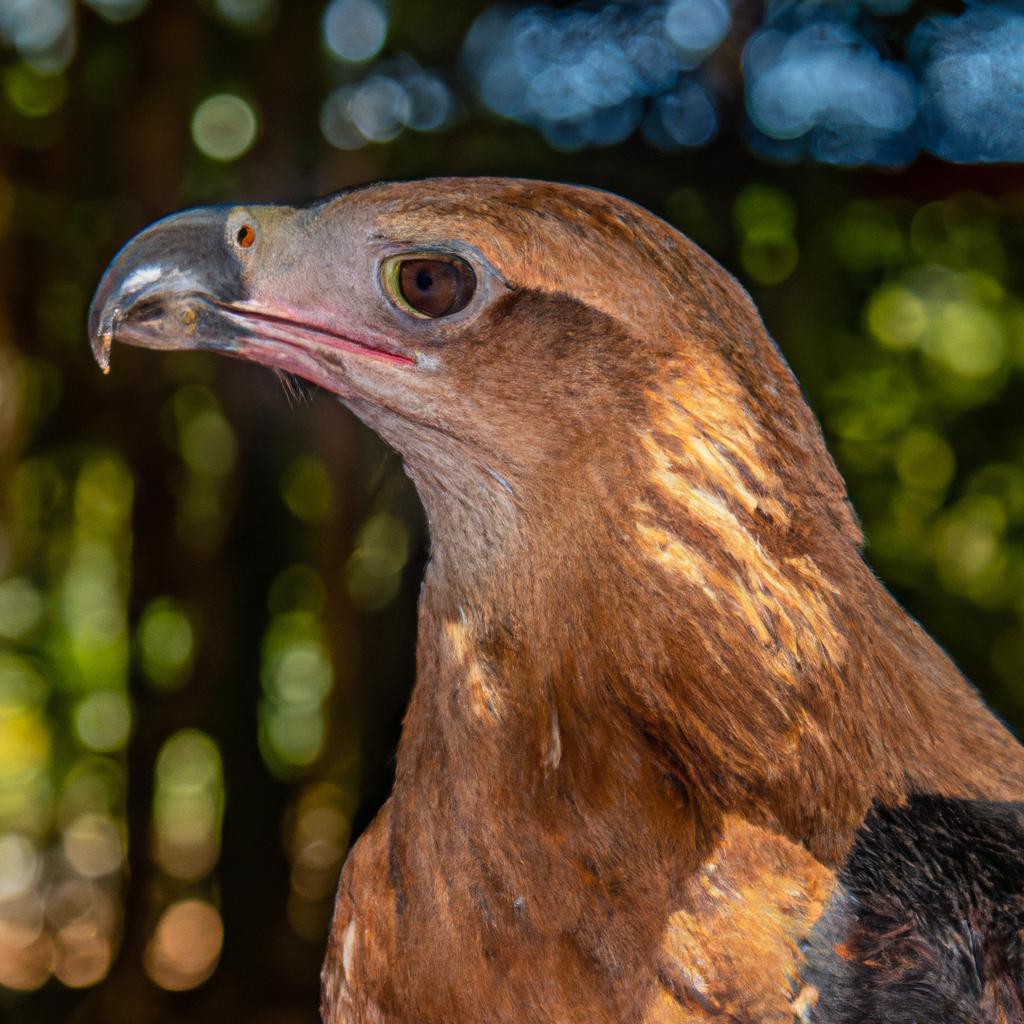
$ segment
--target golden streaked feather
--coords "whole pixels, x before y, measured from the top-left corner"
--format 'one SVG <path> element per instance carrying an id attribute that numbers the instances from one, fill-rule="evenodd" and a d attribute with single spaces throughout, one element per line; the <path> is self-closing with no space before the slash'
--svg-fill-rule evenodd
<path id="1" fill-rule="evenodd" d="M 804 961 L 801 947 L 820 916 L 835 884 L 834 873 L 815 860 L 803 847 L 736 817 L 727 817 L 720 840 L 687 883 L 680 904 L 668 917 L 659 962 L 660 989 L 648 1010 L 643 1024 L 697 1024 L 701 1022 L 748 1020 L 764 1024 L 790 1024 L 797 1015 L 796 1000 L 809 998 L 798 983 Z"/>

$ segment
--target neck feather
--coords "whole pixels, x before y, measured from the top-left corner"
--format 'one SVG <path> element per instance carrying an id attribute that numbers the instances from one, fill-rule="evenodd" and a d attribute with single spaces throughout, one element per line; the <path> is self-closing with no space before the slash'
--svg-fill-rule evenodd
<path id="1" fill-rule="evenodd" d="M 738 813 L 778 829 L 830 863 L 841 860 L 872 799 L 897 802 L 913 789 L 966 797 L 1019 798 L 1024 791 L 1020 749 L 946 657 L 878 584 L 850 538 L 832 526 L 814 530 L 737 507 L 710 491 L 687 494 L 687 515 L 678 502 L 631 489 L 612 517 L 592 510 L 564 516 L 557 526 L 526 522 L 488 572 L 451 572 L 473 559 L 452 544 L 453 533 L 436 543 L 421 602 L 418 681 L 400 756 L 399 781 L 419 771 L 444 788 L 459 773 L 503 778 L 529 801 L 569 775 L 576 791 L 608 786 L 610 759 L 649 762 L 670 782 L 679 816 L 712 822 L 724 813 Z"/>

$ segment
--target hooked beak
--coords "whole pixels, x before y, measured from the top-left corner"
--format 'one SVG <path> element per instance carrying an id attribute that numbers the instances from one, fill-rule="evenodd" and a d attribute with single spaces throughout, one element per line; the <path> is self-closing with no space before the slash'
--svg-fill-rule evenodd
<path id="1" fill-rule="evenodd" d="M 101 370 L 108 373 L 113 342 L 163 350 L 212 350 L 293 373 L 339 394 L 346 389 L 346 357 L 357 355 L 395 364 L 411 364 L 416 361 L 386 338 L 353 337 L 289 302 L 286 294 L 277 301 L 252 283 L 260 277 L 257 259 L 245 267 L 227 234 L 228 206 L 190 210 L 158 221 L 128 242 L 105 271 L 91 304 L 88 324 L 92 350 Z"/>

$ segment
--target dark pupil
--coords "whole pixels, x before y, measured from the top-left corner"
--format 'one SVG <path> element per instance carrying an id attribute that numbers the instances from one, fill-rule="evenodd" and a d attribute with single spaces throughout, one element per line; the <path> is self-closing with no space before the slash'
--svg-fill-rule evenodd
<path id="1" fill-rule="evenodd" d="M 469 265 L 453 257 L 449 259 L 411 259 L 403 261 L 399 268 L 399 284 L 402 296 L 412 308 L 426 316 L 436 318 L 457 312 L 466 306 L 472 296 L 475 286 L 475 277 Z"/>

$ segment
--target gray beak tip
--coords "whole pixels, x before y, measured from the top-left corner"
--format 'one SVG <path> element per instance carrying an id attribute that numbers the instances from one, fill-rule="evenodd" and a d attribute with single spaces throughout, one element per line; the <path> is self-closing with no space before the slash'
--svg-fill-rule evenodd
<path id="1" fill-rule="evenodd" d="M 115 335 L 115 330 L 120 314 L 119 308 L 115 305 L 110 308 L 95 309 L 91 311 L 89 327 L 90 343 L 93 355 L 99 367 L 104 374 L 108 374 L 110 370 L 111 351 Z"/>

